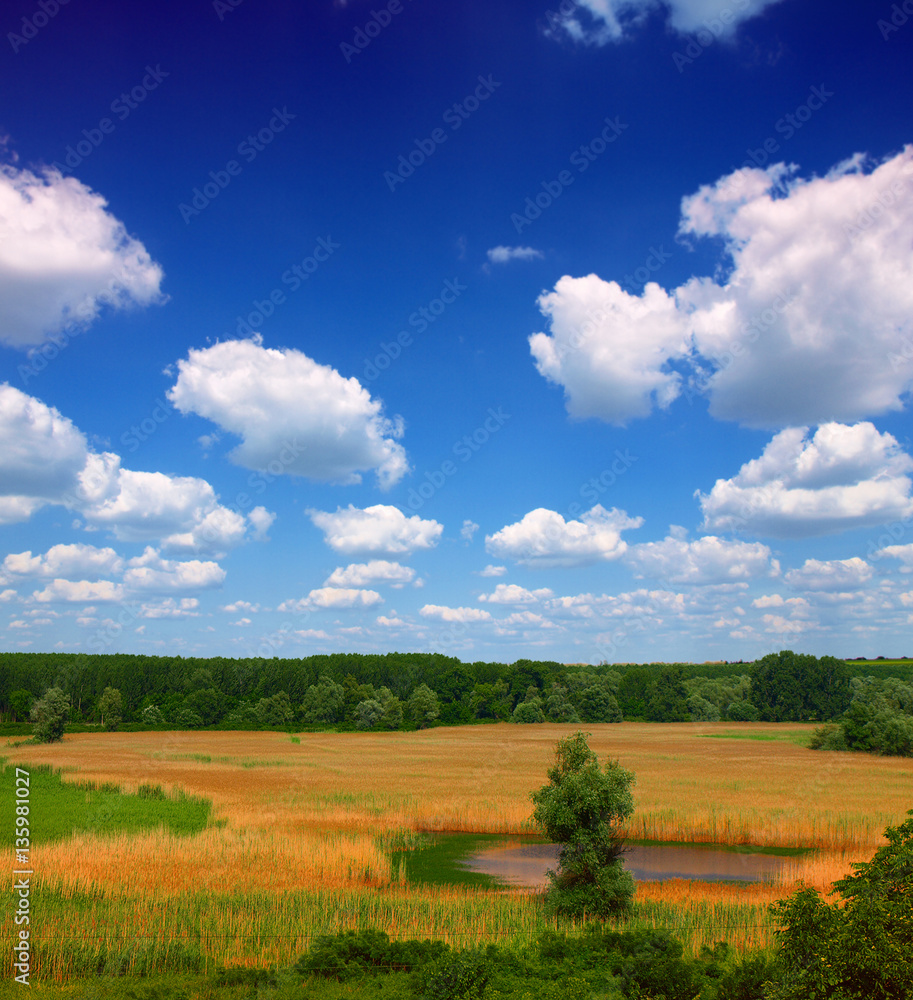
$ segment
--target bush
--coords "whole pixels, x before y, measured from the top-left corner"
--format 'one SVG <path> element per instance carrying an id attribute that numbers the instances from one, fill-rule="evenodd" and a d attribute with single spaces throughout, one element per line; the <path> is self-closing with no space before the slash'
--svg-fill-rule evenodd
<path id="1" fill-rule="evenodd" d="M 772 905 L 780 924 L 780 955 L 784 969 L 782 980 L 771 996 L 783 1000 L 805 1000 L 812 997 L 832 997 L 841 1000 L 889 1000 L 913 997 L 913 878 L 913 809 L 908 820 L 899 827 L 889 827 L 884 831 L 889 843 L 877 851 L 870 862 L 852 865 L 856 874 L 835 882 L 831 895 L 839 894 L 841 901 L 832 905 L 824 902 L 814 888 L 802 885 L 793 895 Z"/>
<path id="2" fill-rule="evenodd" d="M 809 742 L 808 747 L 814 749 L 840 751 L 848 749 L 842 727 L 835 725 L 827 725 L 816 728 Z"/>
<path id="3" fill-rule="evenodd" d="M 314 974 L 343 981 L 360 978 L 366 975 L 398 971 L 412 971 L 441 957 L 449 951 L 448 945 L 438 941 L 391 941 L 386 932 L 371 929 L 360 931 L 351 930 L 331 935 L 322 935 L 317 937 L 306 955 L 301 957 L 294 969 L 302 975 Z"/>
<path id="4" fill-rule="evenodd" d="M 61 741 L 69 715 L 71 706 L 70 698 L 58 686 L 49 689 L 41 699 L 33 704 L 31 711 L 31 719 L 34 724 L 34 738 L 40 742 L 52 742 Z"/>
<path id="5" fill-rule="evenodd" d="M 427 1000 L 481 1000 L 492 976 L 493 966 L 490 957 L 480 950 L 469 950 L 446 956 L 420 970 L 415 977 L 415 984 L 420 995 Z M 489 949 L 494 953 L 495 949 Z"/>

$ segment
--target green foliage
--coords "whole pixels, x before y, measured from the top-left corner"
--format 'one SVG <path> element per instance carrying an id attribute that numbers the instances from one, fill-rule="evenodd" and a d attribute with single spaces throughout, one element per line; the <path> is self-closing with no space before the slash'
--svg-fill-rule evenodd
<path id="1" fill-rule="evenodd" d="M 828 905 L 812 887 L 802 887 L 791 896 L 772 905 L 780 924 L 780 954 L 786 973 L 772 996 L 780 1000 L 805 1000 L 812 997 L 839 1000 L 899 1000 L 913 996 L 913 853 L 913 809 L 908 820 L 898 827 L 888 827 L 884 833 L 889 843 L 878 850 L 870 862 L 854 864 L 855 874 L 834 883 L 832 894 L 839 894 L 839 902 Z"/>
<path id="2" fill-rule="evenodd" d="M 312 723 L 331 724 L 342 720 L 345 701 L 345 690 L 342 685 L 335 683 L 329 676 L 321 675 L 317 684 L 308 687 L 301 708 L 305 721 Z"/>
<path id="3" fill-rule="evenodd" d="M 545 722 L 545 715 L 543 709 L 543 703 L 541 698 L 537 696 L 532 696 L 528 693 L 527 698 L 516 706 L 512 714 L 512 721 L 516 723 L 540 723 Z"/>
<path id="4" fill-rule="evenodd" d="M 164 717 L 162 711 L 157 705 L 151 704 L 143 709 L 140 718 L 143 723 L 149 725 L 160 725 L 164 724 Z"/>
<path id="5" fill-rule="evenodd" d="M 580 714 L 584 722 L 591 723 L 614 723 L 622 721 L 622 714 L 617 701 L 608 684 L 601 682 L 589 686 L 581 692 L 579 704 Z"/>
<path id="6" fill-rule="evenodd" d="M 834 750 L 839 751 L 848 749 L 842 727 L 833 724 L 829 724 L 824 726 L 816 728 L 808 744 L 809 749 Z"/>
<path id="7" fill-rule="evenodd" d="M 123 701 L 120 691 L 111 687 L 106 687 L 98 703 L 98 710 L 102 724 L 108 731 L 116 731 L 122 721 Z"/>
<path id="8" fill-rule="evenodd" d="M 445 955 L 449 950 L 448 945 L 438 941 L 391 941 L 386 932 L 369 929 L 357 931 L 351 930 L 335 934 L 318 936 L 307 954 L 301 957 L 294 969 L 302 975 L 315 975 L 345 981 L 393 971 L 412 971 Z"/>
<path id="9" fill-rule="evenodd" d="M 414 978 L 417 991 L 424 1000 L 482 1000 L 493 971 L 492 959 L 480 949 L 448 954 L 418 971 Z M 496 948 L 489 951 L 496 952 Z"/>
<path id="10" fill-rule="evenodd" d="M 408 711 L 410 719 L 415 726 L 420 729 L 425 728 L 438 718 L 440 711 L 437 694 L 425 684 L 421 684 L 413 693 L 408 702 Z"/>
<path id="11" fill-rule="evenodd" d="M 679 722 L 688 721 L 690 717 L 687 701 L 687 692 L 684 685 L 684 672 L 680 664 L 672 664 L 662 668 L 654 684 L 646 705 L 646 717 L 648 721 L 659 722 Z"/>
<path id="12" fill-rule="evenodd" d="M 17 720 L 26 721 L 29 717 L 30 711 L 35 698 L 31 691 L 24 689 L 19 689 L 14 691 L 10 694 L 8 699 L 10 707 Z"/>
<path id="13" fill-rule="evenodd" d="M 34 738 L 39 742 L 55 742 L 61 740 L 69 717 L 71 706 L 70 698 L 58 687 L 53 687 L 46 691 L 43 697 L 32 705 L 31 712 L 31 720 L 34 724 Z"/>
<path id="14" fill-rule="evenodd" d="M 268 698 L 260 699 L 254 709 L 259 724 L 265 728 L 283 727 L 291 724 L 294 718 L 294 710 L 289 696 L 285 691 L 281 691 Z"/>
<path id="15" fill-rule="evenodd" d="M 547 717 L 549 721 L 561 723 L 573 723 L 581 721 L 569 697 L 568 689 L 562 685 L 554 684 L 551 688 L 544 706 Z"/>
<path id="16" fill-rule="evenodd" d="M 770 654 L 753 664 L 751 675 L 752 684 L 750 698 L 763 722 L 833 720 L 845 711 L 850 702 L 849 671 L 845 662 L 830 656 L 818 658 L 785 650 L 775 654 Z"/>
<path id="17" fill-rule="evenodd" d="M 579 732 L 557 743 L 554 766 L 548 771 L 549 784 L 530 794 L 535 805 L 534 819 L 549 838 L 561 845 L 557 872 L 549 872 L 550 887 L 547 893 L 547 903 L 553 911 L 575 915 L 586 913 L 603 917 L 623 913 L 630 909 L 634 888 L 633 880 L 620 861 L 623 844 L 617 829 L 633 812 L 633 773 L 622 768 L 617 761 L 608 761 L 601 770 L 596 754 L 588 747 L 587 734 Z"/>

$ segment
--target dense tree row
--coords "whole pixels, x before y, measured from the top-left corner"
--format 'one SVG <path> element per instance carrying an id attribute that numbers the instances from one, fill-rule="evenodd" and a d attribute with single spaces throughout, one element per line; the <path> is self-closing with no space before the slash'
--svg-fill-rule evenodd
<path id="1" fill-rule="evenodd" d="M 691 721 L 823 721 L 839 719 L 852 703 L 859 727 L 903 700 L 904 680 L 851 680 L 851 667 L 841 660 L 782 651 L 750 664 L 571 665 L 522 659 L 510 664 L 483 662 L 466 663 L 438 654 L 334 654 L 295 659 L 182 658 L 127 655 L 0 653 L 0 715 L 3 721 L 28 721 L 34 704 L 53 688 L 69 698 L 71 722 L 98 724 L 110 729 L 123 724 L 179 727 L 274 728 L 301 726 L 395 729 L 491 721 L 601 723 L 635 719 L 662 722 Z"/>

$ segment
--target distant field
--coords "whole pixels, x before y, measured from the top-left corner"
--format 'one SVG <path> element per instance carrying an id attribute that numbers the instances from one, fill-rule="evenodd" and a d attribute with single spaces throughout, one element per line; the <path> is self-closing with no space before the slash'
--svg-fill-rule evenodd
<path id="1" fill-rule="evenodd" d="M 221 961 L 255 965 L 292 962 L 306 947 L 311 933 L 352 926 L 378 926 L 400 936 L 438 936 L 461 943 L 480 932 L 495 940 L 529 937 L 548 926 L 533 896 L 474 889 L 407 885 L 393 846 L 408 846 L 413 831 L 528 832 L 531 790 L 543 785 L 557 739 L 580 726 L 504 724 L 411 732 L 302 734 L 298 743 L 279 733 L 106 733 L 69 735 L 58 745 L 0 747 L 8 763 L 68 767 L 65 779 L 112 783 L 132 792 L 149 783 L 212 802 L 211 826 L 188 837 L 164 830 L 96 830 L 89 819 L 75 835 L 41 847 L 35 855 L 39 889 L 35 901 L 37 956 L 48 973 L 60 978 L 116 961 L 135 971 Z M 790 878 L 803 876 L 822 886 L 846 871 L 850 861 L 871 857 L 885 826 L 901 822 L 913 804 L 913 760 L 810 751 L 799 745 L 815 727 L 798 724 L 647 724 L 589 725 L 591 747 L 602 757 L 618 758 L 637 775 L 635 814 L 627 834 L 635 839 L 821 848 L 828 852 L 811 863 L 798 860 Z M 744 946 L 770 943 L 770 929 L 763 905 L 790 888 L 670 883 L 639 887 L 638 921 L 675 927 L 694 947 L 723 938 Z M 43 801 L 36 795 L 31 808 L 40 813 Z"/>

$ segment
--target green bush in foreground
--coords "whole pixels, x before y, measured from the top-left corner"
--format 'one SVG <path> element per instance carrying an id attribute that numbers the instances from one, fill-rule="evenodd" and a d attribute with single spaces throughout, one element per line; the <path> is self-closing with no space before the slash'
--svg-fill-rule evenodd
<path id="1" fill-rule="evenodd" d="M 70 698 L 59 687 L 51 687 L 40 700 L 34 703 L 31 709 L 31 720 L 34 724 L 34 738 L 39 742 L 56 742 L 62 739 L 71 706 Z"/>
<path id="2" fill-rule="evenodd" d="M 769 995 L 776 1000 L 807 1000 L 811 998 L 832 998 L 836 1000 L 898 1000 L 913 997 L 913 809 L 902 826 L 886 828 L 885 835 L 890 843 L 878 850 L 870 862 L 854 864 L 855 874 L 834 883 L 832 894 L 840 895 L 840 903 L 824 903 L 816 889 L 804 886 L 787 899 L 774 904 L 773 908 L 782 923 L 780 952 L 787 972 L 784 982 Z"/>

